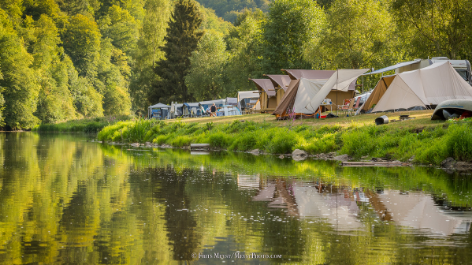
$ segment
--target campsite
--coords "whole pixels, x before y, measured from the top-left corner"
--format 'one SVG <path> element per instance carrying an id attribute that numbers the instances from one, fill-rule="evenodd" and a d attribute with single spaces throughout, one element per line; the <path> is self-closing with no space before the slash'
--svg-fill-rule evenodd
<path id="1" fill-rule="evenodd" d="M 0 265 L 25 264 L 359 264 L 472 264 L 472 9 L 471 0 L 145 0 L 9 0 L 0 2 L 0 188 Z"/>

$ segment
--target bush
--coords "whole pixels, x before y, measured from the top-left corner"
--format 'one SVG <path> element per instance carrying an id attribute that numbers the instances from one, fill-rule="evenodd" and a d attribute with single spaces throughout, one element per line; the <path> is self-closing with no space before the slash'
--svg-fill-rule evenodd
<path id="1" fill-rule="evenodd" d="M 176 147 L 189 146 L 192 141 L 192 138 L 188 136 L 176 136 L 174 139 L 173 137 L 171 141 L 170 139 L 170 143 L 171 145 Z"/>
<path id="2" fill-rule="evenodd" d="M 227 148 L 227 147 L 231 145 L 232 141 L 232 137 L 224 132 L 219 131 L 217 132 L 211 133 L 209 136 L 209 142 L 211 147 Z"/>
<path id="3" fill-rule="evenodd" d="M 445 140 L 446 146 L 446 155 L 452 157 L 457 160 L 468 161 L 472 159 L 472 131 L 470 127 L 466 124 L 460 125 L 452 124 L 448 129 L 448 133 Z"/>
<path id="4" fill-rule="evenodd" d="M 343 133 L 341 137 L 343 144 L 343 148 L 342 146 L 341 152 L 349 155 L 358 158 L 362 156 L 367 155 L 374 151 L 376 146 L 375 139 L 370 135 L 368 130 L 364 129 L 354 129 Z"/>
<path id="5" fill-rule="evenodd" d="M 247 132 L 249 133 L 244 133 L 235 139 L 229 149 L 232 150 L 240 150 L 244 151 L 249 150 L 256 149 L 257 143 L 257 137 L 255 132 Z"/>
<path id="6" fill-rule="evenodd" d="M 268 151 L 275 154 L 284 154 L 291 153 L 294 149 L 294 148 L 297 144 L 297 134 L 284 128 L 285 129 L 280 129 L 279 133 L 276 134 L 271 140 L 268 147 Z"/>

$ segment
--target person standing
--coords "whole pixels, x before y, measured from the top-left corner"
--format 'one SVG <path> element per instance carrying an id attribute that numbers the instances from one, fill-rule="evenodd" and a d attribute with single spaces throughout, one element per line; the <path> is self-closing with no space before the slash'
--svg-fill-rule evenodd
<path id="1" fill-rule="evenodd" d="M 216 117 L 216 106 L 214 102 L 210 109 L 211 111 L 211 115 L 212 117 Z"/>

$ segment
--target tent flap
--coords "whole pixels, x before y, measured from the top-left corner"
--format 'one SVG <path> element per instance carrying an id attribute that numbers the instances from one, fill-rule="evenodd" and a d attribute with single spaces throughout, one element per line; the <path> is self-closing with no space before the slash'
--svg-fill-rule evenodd
<path id="1" fill-rule="evenodd" d="M 318 109 L 322 102 L 326 97 L 332 89 L 343 91 L 345 86 L 349 87 L 349 85 L 361 75 L 370 69 L 340 69 L 335 71 L 315 96 L 305 107 L 305 108 L 313 113 Z"/>

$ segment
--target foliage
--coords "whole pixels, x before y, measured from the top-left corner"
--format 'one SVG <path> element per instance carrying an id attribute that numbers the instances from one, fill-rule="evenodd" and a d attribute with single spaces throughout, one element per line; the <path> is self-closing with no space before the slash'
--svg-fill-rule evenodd
<path id="1" fill-rule="evenodd" d="M 190 57 L 192 53 L 197 47 L 198 42 L 204 33 L 198 29 L 202 22 L 202 18 L 196 3 L 192 0 L 179 0 L 175 5 L 171 18 L 165 39 L 165 45 L 160 48 L 166 55 L 165 59 L 157 63 L 154 69 L 155 73 L 162 79 L 155 84 L 155 90 L 150 93 L 149 98 L 157 102 L 159 101 L 169 103 L 174 100 L 182 100 L 184 103 L 193 98 L 184 81 L 185 76 L 187 75 L 190 69 Z"/>
<path id="2" fill-rule="evenodd" d="M 221 36 L 215 32 L 207 32 L 202 38 L 198 44 L 197 48 L 190 57 L 191 67 L 188 74 L 185 78 L 186 84 L 190 93 L 194 95 L 195 99 L 200 101 L 212 99 L 218 99 L 223 97 L 224 89 L 223 74 L 224 76 L 224 68 L 223 68 L 227 61 L 227 55 L 225 42 Z"/>
<path id="3" fill-rule="evenodd" d="M 268 19 L 263 32 L 265 48 L 264 49 L 264 61 L 263 68 L 266 73 L 276 73 L 283 69 L 303 69 L 309 67 L 304 59 L 304 49 L 315 40 L 319 38 L 325 22 L 325 15 L 322 9 L 313 0 L 276 0 L 270 4 Z"/>
<path id="4" fill-rule="evenodd" d="M 337 0 L 333 2 L 328 10 L 328 15 L 327 36 L 323 38 L 321 46 L 324 48 L 321 52 L 326 53 L 326 58 L 332 58 L 331 67 L 338 68 L 351 68 L 356 69 L 375 66 L 379 62 L 384 63 L 385 54 L 381 53 L 387 51 L 388 45 L 393 42 L 391 40 L 392 29 L 388 31 L 384 30 L 391 25 L 391 18 L 386 6 L 383 2 L 370 0 L 362 1 Z M 369 16 L 364 16 L 365 13 L 369 13 Z"/>
<path id="5" fill-rule="evenodd" d="M 452 1 L 452 0 L 435 1 L 417 0 L 394 0 L 392 3 L 392 9 L 396 23 L 401 27 L 402 31 L 406 33 L 411 42 L 411 53 L 418 57 L 448 56 L 450 58 L 455 58 L 470 59 L 472 55 L 471 49 L 472 45 L 470 37 L 472 32 L 471 28 L 466 26 L 472 22 L 472 8 L 469 1 L 465 0 Z"/>
<path id="6" fill-rule="evenodd" d="M 237 0 L 228 0 L 224 1 L 214 0 L 198 0 L 204 7 L 210 8 L 214 10 L 218 16 L 222 17 L 226 20 L 233 22 L 236 20 L 237 15 L 239 11 L 243 11 L 245 9 L 254 9 L 259 8 L 267 12 L 270 0 L 249 0 L 245 1 Z"/>
<path id="7" fill-rule="evenodd" d="M 170 1 L 164 0 L 147 0 L 145 6 L 145 14 L 139 34 L 139 38 L 137 42 L 137 50 L 134 52 L 135 56 L 135 61 L 129 87 L 134 110 L 139 114 L 146 114 L 147 107 L 153 103 L 147 98 L 151 92 L 153 84 L 157 82 L 160 78 L 154 73 L 153 69 L 155 62 L 164 58 L 164 52 L 159 49 L 164 43 L 164 38 L 166 33 L 167 23 L 169 19 L 172 5 Z"/>

